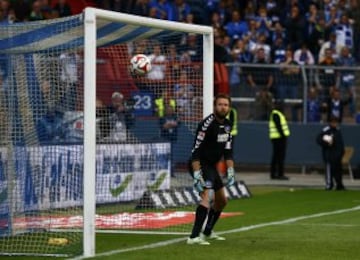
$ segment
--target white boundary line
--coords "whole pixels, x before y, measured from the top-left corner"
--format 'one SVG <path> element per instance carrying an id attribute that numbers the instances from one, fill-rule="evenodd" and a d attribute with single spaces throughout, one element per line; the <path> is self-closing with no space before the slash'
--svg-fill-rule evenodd
<path id="1" fill-rule="evenodd" d="M 328 223 L 330 224 L 312 223 L 314 224 L 309 223 L 306 223 L 302 224 L 295 224 L 298 226 L 306 226 L 323 227 L 346 227 L 353 228 L 360 227 L 360 225 L 344 224 L 338 224 L 336 223 L 332 224 Z M 293 224 L 289 224 L 287 225 L 291 225 Z"/>
<path id="2" fill-rule="evenodd" d="M 287 224 L 292 223 L 303 220 L 308 219 L 326 216 L 345 213 L 360 210 L 360 204 L 358 206 L 351 208 L 333 211 L 329 212 L 317 213 L 317 214 L 301 216 L 283 220 L 279 221 L 275 221 L 271 222 L 248 226 L 221 232 L 217 232 L 217 234 L 227 234 L 243 232 L 264 227 L 279 225 Z M 96 253 L 95 257 L 109 256 L 122 253 L 134 251 L 139 250 L 149 249 L 161 247 L 177 243 L 183 241 L 187 240 L 187 237 L 183 238 L 178 238 L 151 244 L 140 246 L 124 249 L 114 250 L 97 254 Z M 84 257 L 80 256 L 81 257 L 71 258 L 72 260 L 85 259 Z"/>

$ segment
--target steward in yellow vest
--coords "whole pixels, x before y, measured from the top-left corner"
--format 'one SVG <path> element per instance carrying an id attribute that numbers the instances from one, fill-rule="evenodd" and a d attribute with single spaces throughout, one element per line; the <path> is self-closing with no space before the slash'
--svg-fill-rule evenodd
<path id="1" fill-rule="evenodd" d="M 159 118 L 164 117 L 165 113 L 165 99 L 164 97 L 160 97 L 155 100 L 155 105 L 156 113 Z M 176 101 L 173 99 L 169 99 L 166 101 L 168 101 L 170 105 L 173 109 L 175 112 L 176 110 Z"/>
<path id="2" fill-rule="evenodd" d="M 226 117 L 228 119 L 229 119 L 232 125 L 231 135 L 234 137 L 235 136 L 238 134 L 237 123 L 237 110 L 235 108 L 231 108 L 230 111 Z"/>
<path id="3" fill-rule="evenodd" d="M 287 121 L 283 113 L 277 109 L 273 109 L 271 112 L 270 116 L 269 125 L 269 138 L 272 139 L 287 137 L 290 135 L 290 131 L 288 126 Z"/>
<path id="4" fill-rule="evenodd" d="M 269 137 L 272 143 L 272 153 L 270 174 L 270 178 L 272 179 L 285 180 L 289 180 L 284 174 L 284 165 L 286 153 L 287 143 L 287 139 L 290 135 L 290 131 L 288 126 L 287 121 L 282 111 L 283 109 L 283 102 L 277 99 L 274 104 L 273 108 L 270 114 L 269 123 Z"/>
<path id="5" fill-rule="evenodd" d="M 231 123 L 231 125 L 232 129 L 230 133 L 232 137 L 232 145 L 234 145 L 235 141 L 235 137 L 238 133 L 237 122 L 237 111 L 235 108 L 231 108 L 227 116 L 226 117 Z M 218 172 L 222 173 L 220 174 L 225 174 L 226 172 L 226 164 L 224 160 L 223 159 L 218 162 L 217 167 Z"/>

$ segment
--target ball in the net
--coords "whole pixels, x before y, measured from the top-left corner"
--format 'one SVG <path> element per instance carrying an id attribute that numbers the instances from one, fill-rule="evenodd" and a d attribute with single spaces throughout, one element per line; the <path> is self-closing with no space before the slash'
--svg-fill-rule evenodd
<path id="1" fill-rule="evenodd" d="M 150 72 L 151 68 L 152 68 L 150 59 L 149 58 L 149 57 L 143 54 L 137 54 L 133 56 L 130 61 L 132 73 L 136 75 L 140 75 L 141 76 L 145 75 Z"/>

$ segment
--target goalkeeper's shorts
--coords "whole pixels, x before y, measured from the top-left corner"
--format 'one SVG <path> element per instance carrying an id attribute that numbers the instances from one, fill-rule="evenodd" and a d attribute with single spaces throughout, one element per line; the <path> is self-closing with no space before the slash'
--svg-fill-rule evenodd
<path id="1" fill-rule="evenodd" d="M 201 168 L 203 176 L 203 178 L 206 184 L 206 188 L 210 189 L 214 189 L 215 192 L 219 190 L 224 187 L 224 185 L 222 179 L 217 170 L 216 165 L 209 165 L 202 162 L 201 163 Z M 193 161 L 189 160 L 188 165 L 188 170 L 193 179 L 193 176 L 194 172 L 192 168 L 192 162 Z"/>

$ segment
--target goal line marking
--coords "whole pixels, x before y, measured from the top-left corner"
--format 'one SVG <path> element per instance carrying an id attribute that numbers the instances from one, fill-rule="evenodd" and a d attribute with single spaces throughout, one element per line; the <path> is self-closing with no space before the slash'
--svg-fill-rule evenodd
<path id="1" fill-rule="evenodd" d="M 296 217 L 283 220 L 279 221 L 275 221 L 271 222 L 258 224 L 225 231 L 220 231 L 216 234 L 227 234 L 243 232 L 255 229 L 271 226 L 287 224 L 307 219 L 316 218 L 326 216 L 340 214 L 360 210 L 360 205 L 355 207 L 346 209 L 336 210 L 337 211 L 324 212 L 315 214 Z M 95 257 L 109 256 L 122 253 L 140 250 L 156 248 L 166 246 L 180 242 L 185 241 L 188 237 L 177 238 L 141 246 L 133 247 L 125 249 L 113 250 L 101 253 L 95 255 Z M 81 255 L 80 257 L 70 258 L 74 260 L 81 259 L 85 259 Z"/>

